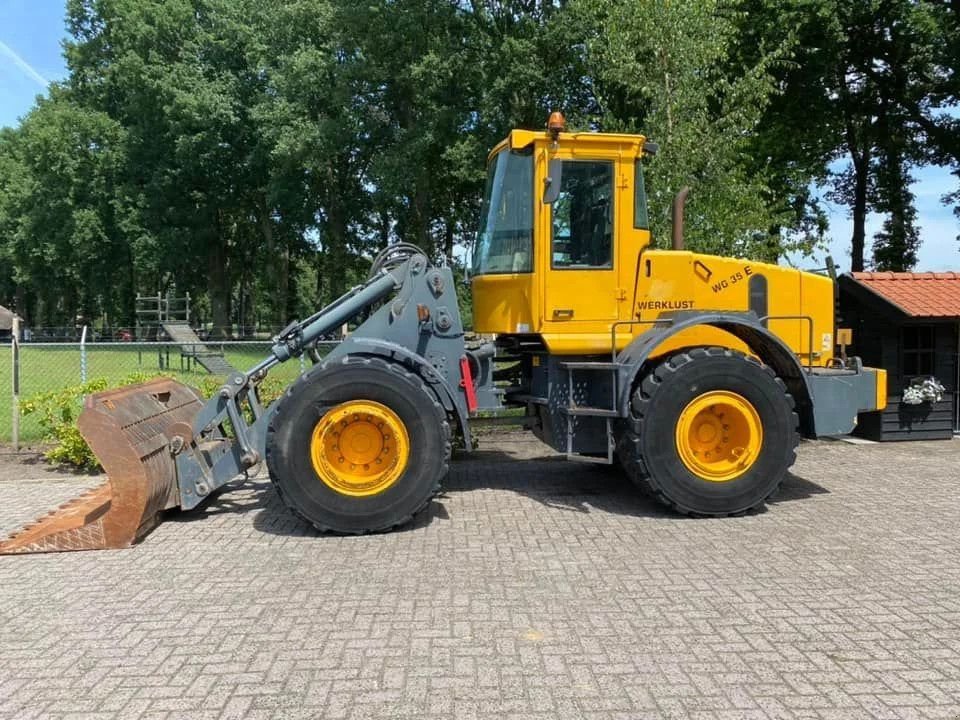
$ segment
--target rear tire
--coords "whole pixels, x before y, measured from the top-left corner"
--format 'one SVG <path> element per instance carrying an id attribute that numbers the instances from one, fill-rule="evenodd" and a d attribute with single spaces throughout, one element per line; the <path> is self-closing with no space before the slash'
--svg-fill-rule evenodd
<path id="1" fill-rule="evenodd" d="M 686 515 L 721 516 L 738 514 L 761 507 L 776 492 L 796 457 L 795 449 L 799 441 L 798 420 L 791 395 L 773 370 L 752 357 L 724 348 L 697 348 L 671 356 L 643 378 L 631 398 L 631 413 L 618 444 L 618 455 L 630 478 L 664 504 Z M 720 445 L 721 435 L 738 435 L 730 416 L 740 419 L 741 433 L 720 454 L 715 451 L 714 444 Z M 690 420 L 690 414 L 699 412 L 709 426 L 702 431 L 709 444 L 699 444 L 697 433 L 701 427 Z M 715 456 L 704 459 L 704 447 Z"/>
<path id="2" fill-rule="evenodd" d="M 287 507 L 319 530 L 353 534 L 388 530 L 409 522 L 439 490 L 448 470 L 451 447 L 448 418 L 435 396 L 418 377 L 401 366 L 378 358 L 348 357 L 342 360 L 315 366 L 293 384 L 281 400 L 269 425 L 266 442 L 266 461 L 273 484 Z M 375 478 L 365 486 L 363 477 L 336 474 L 338 452 L 327 453 L 331 463 L 318 466 L 317 453 L 322 456 L 327 445 L 321 440 L 324 428 L 340 429 L 332 418 L 342 416 L 344 407 L 370 408 L 404 435 L 404 450 L 397 458 L 397 470 L 378 485 Z M 367 435 L 360 439 L 365 451 L 371 440 Z"/>

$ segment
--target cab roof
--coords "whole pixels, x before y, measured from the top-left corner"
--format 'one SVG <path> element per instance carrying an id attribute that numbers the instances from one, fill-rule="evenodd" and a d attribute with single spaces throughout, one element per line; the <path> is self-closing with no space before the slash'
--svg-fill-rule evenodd
<path id="1" fill-rule="evenodd" d="M 638 156 L 643 152 L 646 141 L 646 137 L 642 135 L 618 133 L 586 132 L 560 132 L 557 141 L 561 146 L 565 143 L 580 146 L 586 146 L 603 147 L 616 146 L 634 153 Z M 552 142 L 553 138 L 549 132 L 513 129 L 507 137 L 496 145 L 490 152 L 488 156 L 488 161 L 497 153 L 508 146 L 512 150 L 519 150 L 527 147 L 537 141 Z"/>

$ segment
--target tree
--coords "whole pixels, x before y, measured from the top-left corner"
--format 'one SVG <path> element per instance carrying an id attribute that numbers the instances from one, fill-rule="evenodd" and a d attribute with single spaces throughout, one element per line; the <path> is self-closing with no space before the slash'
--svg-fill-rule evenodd
<path id="1" fill-rule="evenodd" d="M 74 39 L 65 45 L 73 89 L 90 106 L 100 109 L 126 129 L 129 149 L 128 190 L 136 199 L 145 232 L 137 244 L 137 261 L 162 289 L 175 282 L 180 290 L 205 289 L 209 295 L 214 334 L 226 334 L 231 324 L 231 301 L 238 279 L 265 259 L 258 254 L 261 246 L 274 250 L 273 238 L 283 235 L 273 227 L 275 214 L 268 187 L 270 147 L 266 147 L 252 112 L 265 89 L 265 78 L 250 61 L 265 54 L 258 49 L 257 12 L 263 4 L 252 0 L 71 0 L 68 6 L 69 28 Z M 280 305 L 286 305 L 285 292 L 281 291 Z"/>
<path id="2" fill-rule="evenodd" d="M 673 195 L 685 184 L 692 187 L 687 226 L 690 247 L 703 251 L 772 260 L 785 250 L 809 245 L 806 238 L 794 239 L 777 230 L 791 224 L 789 209 L 771 197 L 772 171 L 750 159 L 751 140 L 757 135 L 762 114 L 776 91 L 771 70 L 793 48 L 790 35 L 749 62 L 731 67 L 739 41 L 736 19 L 740 4 L 719 2 L 677 3 L 666 0 L 632 0 L 626 3 L 609 0 L 582 0 L 574 5 L 574 12 L 592 19 L 585 45 L 588 69 L 595 82 L 595 99 L 600 114 L 596 122 L 607 130 L 640 131 L 660 143 L 661 152 L 648 167 L 654 237 L 663 245 L 667 237 L 668 213 Z"/>
<path id="3" fill-rule="evenodd" d="M 3 169 L 0 176 L 0 220 L 7 243 L 4 253 L 15 269 L 12 279 L 22 303 L 18 311 L 34 324 L 73 324 L 77 313 L 90 320 L 103 311 L 122 321 L 130 321 L 135 283 L 128 233 L 135 225 L 135 218 L 120 189 L 125 163 L 125 138 L 123 129 L 104 114 L 75 104 L 66 90 L 54 86 L 49 99 L 41 100 L 15 132 L 6 131 L 0 144 Z"/>
<path id="4" fill-rule="evenodd" d="M 671 199 L 684 184 L 694 187 L 686 224 L 691 249 L 774 260 L 791 250 L 808 251 L 823 239 L 827 220 L 813 189 L 826 184 L 854 216 L 853 266 L 864 265 L 867 213 L 884 213 L 884 226 L 874 239 L 873 262 L 877 268 L 909 268 L 915 261 L 919 236 L 910 182 L 919 163 L 936 162 L 960 170 L 960 120 L 944 110 L 958 104 L 958 4 L 931 0 L 582 0 L 285 0 L 68 0 L 66 55 L 71 76 L 15 130 L 0 133 L 0 252 L 8 261 L 0 292 L 15 295 L 53 322 L 96 313 L 128 321 L 134 294 L 176 286 L 209 307 L 215 333 L 264 321 L 277 326 L 336 297 L 367 274 L 371 253 L 389 242 L 412 241 L 439 258 L 468 242 L 475 226 L 488 150 L 514 127 L 540 129 L 551 110 L 564 110 L 570 128 L 640 132 L 660 143 L 661 153 L 646 166 L 655 243 L 665 244 Z"/>
<path id="5" fill-rule="evenodd" d="M 871 210 L 887 215 L 883 230 L 874 239 L 874 263 L 880 267 L 910 268 L 915 261 L 919 238 L 915 224 L 916 213 L 910 186 L 914 166 L 928 158 L 931 139 L 943 131 L 932 95 L 939 66 L 935 56 L 940 25 L 935 14 L 938 3 L 912 0 L 867 0 L 853 3 L 840 0 L 749 0 L 741 24 L 747 55 L 780 35 L 780 27 L 794 28 L 799 41 L 792 59 L 778 66 L 775 75 L 782 92 L 775 96 L 761 122 L 760 145 L 780 168 L 807 168 L 788 192 L 807 201 L 794 206 L 813 210 L 813 218 L 820 213 L 803 182 L 804 175 L 831 188 L 829 198 L 849 207 L 854 226 L 851 239 L 851 264 L 854 271 L 864 269 L 867 244 L 866 219 Z"/>

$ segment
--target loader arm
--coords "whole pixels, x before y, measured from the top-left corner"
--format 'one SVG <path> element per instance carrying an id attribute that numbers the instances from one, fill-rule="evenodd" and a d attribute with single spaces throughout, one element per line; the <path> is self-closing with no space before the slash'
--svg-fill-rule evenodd
<path id="1" fill-rule="evenodd" d="M 271 410 L 262 405 L 259 395 L 259 384 L 273 367 L 302 355 L 326 334 L 338 328 L 361 312 L 394 293 L 403 286 L 403 278 L 408 268 L 406 264 L 394 270 L 379 273 L 365 283 L 352 289 L 332 303 L 304 321 L 292 323 L 275 337 L 270 354 L 246 372 L 231 374 L 215 395 L 199 411 L 189 426 L 174 426 L 167 430 L 175 462 L 181 509 L 192 509 L 218 488 L 257 465 L 264 457 L 266 432 Z M 254 421 L 248 422 L 243 412 L 248 408 Z"/>
<path id="2" fill-rule="evenodd" d="M 271 369 L 310 350 L 320 338 L 390 297 L 394 300 L 381 306 L 363 325 L 373 322 L 384 337 L 426 337 L 416 308 L 429 298 L 434 317 L 447 317 L 439 342 L 457 363 L 463 355 L 463 337 L 450 270 L 431 268 L 425 255 L 408 253 L 404 261 L 375 272 L 370 278 L 305 320 L 292 323 L 274 338 L 270 354 L 247 371 L 231 374 L 213 397 L 205 403 L 196 391 L 172 379 L 164 378 L 88 396 L 77 426 L 108 474 L 105 484 L 65 504 L 0 543 L 0 554 L 122 548 L 138 542 L 156 526 L 164 509 L 193 509 L 217 489 L 256 466 L 264 458 L 266 433 L 272 409 L 261 404 L 258 387 Z"/>

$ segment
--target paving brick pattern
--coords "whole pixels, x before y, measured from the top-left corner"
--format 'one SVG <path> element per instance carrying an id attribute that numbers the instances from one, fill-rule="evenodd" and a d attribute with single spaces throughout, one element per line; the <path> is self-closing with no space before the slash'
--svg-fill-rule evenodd
<path id="1" fill-rule="evenodd" d="M 828 442 L 806 444 L 779 500 L 763 513 L 730 520 L 689 520 L 665 513 L 609 470 L 563 462 L 523 435 L 489 437 L 485 451 L 455 464 L 446 493 L 407 531 L 361 538 L 319 537 L 285 511 L 265 479 L 228 491 L 205 509 L 168 520 L 134 550 L 0 558 L 0 718 L 508 718 L 521 719 L 753 718 L 960 718 L 960 442 L 857 446 Z M 33 467 L 0 479 L 0 530 L 94 482 L 87 478 L 51 479 Z"/>

